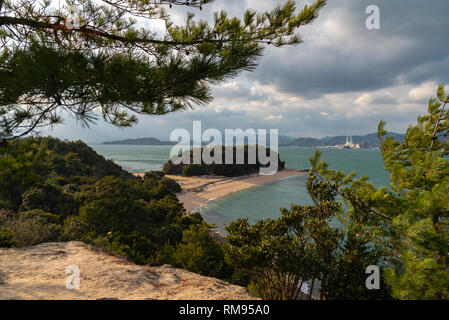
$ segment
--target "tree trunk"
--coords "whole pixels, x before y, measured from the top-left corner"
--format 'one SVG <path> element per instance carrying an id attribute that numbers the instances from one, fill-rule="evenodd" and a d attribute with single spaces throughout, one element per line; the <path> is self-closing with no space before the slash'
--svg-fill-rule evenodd
<path id="1" fill-rule="evenodd" d="M 312 300 L 312 297 L 314 285 L 315 280 L 313 277 L 309 293 L 309 300 Z"/>

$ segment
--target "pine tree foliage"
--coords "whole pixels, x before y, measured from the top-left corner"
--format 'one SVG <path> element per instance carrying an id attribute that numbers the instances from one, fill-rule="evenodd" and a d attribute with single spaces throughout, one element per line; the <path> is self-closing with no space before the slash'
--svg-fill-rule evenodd
<path id="1" fill-rule="evenodd" d="M 390 187 L 377 188 L 369 182 L 367 176 L 354 180 L 352 174 L 343 179 L 344 174 L 328 170 L 325 163 L 315 164 L 316 171 L 328 181 L 339 182 L 338 192 L 345 201 L 347 206 L 346 217 L 363 225 L 374 237 L 374 243 L 383 253 L 382 265 L 385 271 L 385 278 L 394 298 L 403 299 L 449 299 L 449 139 L 449 111 L 447 107 L 449 96 L 445 91 L 444 85 L 440 85 L 437 90 L 437 96 L 429 101 L 427 114 L 418 117 L 417 124 L 408 128 L 404 143 L 394 140 L 384 128 L 386 122 L 380 121 L 378 135 L 382 143 L 381 150 L 386 169 L 391 175 Z"/>
<path id="2" fill-rule="evenodd" d="M 437 91 L 437 97 L 429 99 L 428 114 L 419 117 L 416 125 L 408 128 L 406 135 L 405 142 L 402 144 L 386 136 L 383 121 L 379 126 L 379 136 L 382 141 L 382 153 L 385 163 L 385 167 L 391 174 L 391 191 L 384 194 L 385 200 L 380 202 L 386 215 L 390 216 L 391 224 L 385 235 L 390 239 L 392 258 L 387 276 L 396 297 L 407 299 L 449 299 L 449 142 L 447 138 L 449 134 L 449 111 L 447 107 L 449 96 L 445 91 L 444 85 L 440 85 Z"/>
<path id="3" fill-rule="evenodd" d="M 431 98 L 428 105 L 428 114 L 418 117 L 417 124 L 409 127 L 403 144 L 388 135 L 383 120 L 379 125 L 378 136 L 382 143 L 381 150 L 386 169 L 391 175 L 390 187 L 376 188 L 366 175 L 356 179 L 354 172 L 349 174 L 329 169 L 328 164 L 320 159 L 319 150 L 311 160 L 311 168 L 307 182 L 307 189 L 312 201 L 311 205 L 292 205 L 290 210 L 282 209 L 282 218 L 262 220 L 251 226 L 243 219 L 234 221 L 228 228 L 228 246 L 226 250 L 226 259 L 230 264 L 249 270 L 253 277 L 253 286 L 262 297 L 273 299 L 288 299 L 301 297 L 296 289 L 302 285 L 304 279 L 316 279 L 321 281 L 321 299 L 371 299 L 375 298 L 420 299 L 449 299 L 449 138 L 449 111 L 447 107 L 449 97 L 443 85 L 439 85 L 436 98 Z M 367 278 L 363 271 L 369 265 L 377 265 L 383 271 L 380 290 L 367 291 L 362 280 Z"/>
<path id="4" fill-rule="evenodd" d="M 185 25 L 175 25 L 170 19 L 170 10 L 175 6 L 186 6 L 198 11 L 212 0 L 60 0 L 60 6 L 55 7 L 52 0 L 0 0 L 0 40 L 2 44 L 0 55 L 0 136 L 7 139 L 34 133 L 38 128 L 54 125 L 62 121 L 61 111 L 67 112 L 85 125 L 92 123 L 101 114 L 105 121 L 118 126 L 132 126 L 137 120 L 136 114 L 158 115 L 179 110 L 186 110 L 197 104 L 206 104 L 212 100 L 210 87 L 221 83 L 234 77 L 243 70 L 253 70 L 267 45 L 279 47 L 301 43 L 299 29 L 317 18 L 319 11 L 325 4 L 326 0 L 318 0 L 297 12 L 295 2 L 291 0 L 269 12 L 259 13 L 247 9 L 242 18 L 232 17 L 223 11 L 215 13 L 213 25 L 202 20 L 196 21 L 193 13 L 188 13 Z M 155 33 L 151 26 L 151 22 L 158 19 L 165 21 L 165 33 Z"/>
<path id="5" fill-rule="evenodd" d="M 248 271 L 251 276 L 251 289 L 264 299 L 353 299 L 372 299 L 389 298 L 388 289 L 385 285 L 381 291 L 369 291 L 365 285 L 366 276 L 365 271 L 367 266 L 379 264 L 383 251 L 372 244 L 379 233 L 367 227 L 365 221 L 356 214 L 347 211 L 346 207 L 357 207 L 348 201 L 347 206 L 343 206 L 341 195 L 350 191 L 345 185 L 353 181 L 353 174 L 346 175 L 340 171 L 329 170 L 326 162 L 320 160 L 319 150 L 311 159 L 311 168 L 307 181 L 307 191 L 313 203 L 304 205 L 292 205 L 290 209 L 281 208 L 281 217 L 277 219 L 266 219 L 258 221 L 250 226 L 247 219 L 237 219 L 226 228 L 229 233 L 225 250 L 225 259 L 232 266 Z"/>

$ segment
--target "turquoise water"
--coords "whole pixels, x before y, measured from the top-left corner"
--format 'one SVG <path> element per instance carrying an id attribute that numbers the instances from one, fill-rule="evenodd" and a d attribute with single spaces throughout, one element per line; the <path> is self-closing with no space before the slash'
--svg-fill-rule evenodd
<path id="1" fill-rule="evenodd" d="M 267 217 L 275 218 L 281 215 L 279 209 L 283 206 L 288 208 L 292 203 L 303 204 L 310 202 L 305 188 L 306 176 L 292 177 L 231 194 L 222 198 L 206 203 L 200 210 L 205 220 L 209 223 L 215 224 L 221 233 L 225 233 L 225 226 L 237 218 L 247 218 L 251 222 Z M 378 187 L 388 185 L 389 175 L 383 168 L 383 163 L 379 150 L 321 149 L 323 153 L 321 159 L 327 161 L 331 169 L 343 170 L 348 173 L 355 170 L 358 177 L 365 174 L 369 175 L 370 181 Z M 160 170 L 169 157 L 171 146 L 140 146 L 118 145 L 90 145 L 96 151 L 107 159 L 111 159 L 130 172 L 140 172 L 152 170 Z M 286 162 L 286 168 L 306 169 L 310 167 L 309 159 L 314 153 L 316 148 L 297 147 L 279 147 L 280 158 Z"/>
<path id="2" fill-rule="evenodd" d="M 365 174 L 369 175 L 371 182 L 377 186 L 383 186 L 389 184 L 389 175 L 384 169 L 384 164 L 379 150 L 373 149 L 361 149 L 357 150 L 351 149 L 345 149 L 341 150 L 337 149 L 318 149 L 322 151 L 321 160 L 328 162 L 330 169 L 342 170 L 348 173 L 355 171 L 358 177 Z M 315 152 L 317 148 L 297 147 L 280 147 L 279 152 L 281 159 L 286 162 L 286 168 L 307 169 L 311 168 L 309 159 Z"/>
<path id="3" fill-rule="evenodd" d="M 107 159 L 111 159 L 112 160 L 126 170 L 130 172 L 141 172 L 161 170 L 164 163 L 169 159 L 170 155 L 171 146 L 145 146 L 123 145 L 90 145 L 95 151 L 103 156 Z"/>
<path id="4" fill-rule="evenodd" d="M 306 189 L 306 175 L 289 178 L 228 195 L 222 198 L 207 203 L 199 210 L 207 222 L 215 224 L 219 232 L 225 235 L 225 226 L 237 218 L 247 218 L 252 223 L 263 218 L 276 218 L 280 216 L 280 210 L 282 206 L 289 208 L 292 203 L 299 204 L 305 204 L 310 201 Z M 343 170 L 348 173 L 355 170 L 358 177 L 368 174 L 372 183 L 379 187 L 389 184 L 389 175 L 383 168 L 383 163 L 379 150 L 321 149 L 323 153 L 321 159 L 327 161 L 331 169 Z M 279 147 L 280 158 L 286 162 L 286 168 L 307 169 L 311 166 L 309 159 L 315 152 L 316 148 L 294 147 Z"/>

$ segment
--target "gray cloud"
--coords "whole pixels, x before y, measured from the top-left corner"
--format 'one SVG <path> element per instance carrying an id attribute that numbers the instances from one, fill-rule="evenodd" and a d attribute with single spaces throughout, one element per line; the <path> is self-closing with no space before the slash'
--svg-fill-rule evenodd
<path id="1" fill-rule="evenodd" d="M 138 125 L 129 129 L 118 129 L 100 122 L 89 130 L 83 130 L 68 119 L 65 126 L 56 127 L 52 134 L 64 138 L 74 139 L 79 138 L 91 142 L 97 142 L 113 139 L 153 136 L 167 140 L 173 128 L 192 128 L 192 120 L 202 120 L 204 128 L 279 128 L 282 135 L 321 137 L 328 135 L 371 133 L 375 131 L 380 119 L 387 120 L 389 130 L 403 131 L 416 120 L 416 116 L 426 110 L 425 102 L 435 90 L 438 82 L 449 83 L 449 43 L 447 39 L 449 2 L 445 0 L 424 1 L 420 0 L 349 0 L 345 1 L 329 0 L 317 21 L 302 30 L 303 44 L 294 47 L 268 48 L 256 71 L 252 73 L 243 73 L 234 81 L 214 89 L 215 101 L 208 106 L 197 106 L 194 111 L 181 112 L 157 117 L 141 117 Z M 223 8 L 232 15 L 242 16 L 244 9 L 251 7 L 259 11 L 272 8 L 279 2 L 275 0 L 218 0 L 197 13 L 197 18 L 212 20 L 213 12 Z M 365 26 L 365 8 L 372 4 L 379 5 L 381 12 L 381 30 L 367 30 Z M 182 23 L 187 10 L 177 8 L 170 11 L 176 23 Z M 311 1 L 301 0 L 296 2 L 300 8 Z"/>
<path id="2" fill-rule="evenodd" d="M 373 1 L 352 1 L 329 1 L 328 6 L 323 9 L 321 17 L 311 26 L 304 31 L 305 43 L 297 47 L 280 50 L 268 50 L 259 68 L 248 77 L 254 81 L 276 85 L 279 90 L 306 96 L 314 96 L 328 93 L 349 92 L 378 89 L 404 83 L 417 84 L 431 79 L 440 82 L 449 82 L 449 43 L 446 35 L 449 28 L 449 20 L 446 15 L 449 4 L 446 0 L 434 0 L 431 5 L 425 1 L 416 0 L 376 1 L 381 11 L 381 30 L 369 30 L 365 28 L 365 7 Z"/>

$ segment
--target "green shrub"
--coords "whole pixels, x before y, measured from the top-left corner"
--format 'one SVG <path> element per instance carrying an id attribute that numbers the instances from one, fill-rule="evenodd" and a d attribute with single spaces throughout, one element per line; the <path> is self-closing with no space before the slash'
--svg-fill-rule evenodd
<path id="1" fill-rule="evenodd" d="M 12 230 L 8 228 L 1 227 L 0 230 L 0 247 L 9 248 L 11 248 L 17 246 L 17 243 L 14 237 L 14 234 Z"/>
<path id="2" fill-rule="evenodd" d="M 40 210 L 34 210 L 17 213 L 2 209 L 4 210 L 0 210 L 0 222 L 3 227 L 9 229 L 14 235 L 14 239 L 17 246 L 30 246 L 49 241 L 56 241 L 61 231 L 61 227 L 58 223 L 60 222 L 59 216 L 44 212 Z"/>
<path id="3" fill-rule="evenodd" d="M 8 225 L 10 221 L 16 218 L 17 218 L 18 214 L 15 212 L 11 210 L 4 208 L 0 208 L 0 226 L 4 226 Z"/>
<path id="4" fill-rule="evenodd" d="M 224 247 L 226 262 L 235 268 L 246 270 L 251 276 L 251 291 L 264 299 L 275 300 L 295 300 L 299 298 L 313 299 L 312 290 L 308 288 L 310 294 L 304 297 L 301 291 L 306 281 L 311 280 L 311 289 L 320 281 L 319 299 L 383 299 L 389 296 L 388 288 L 384 286 L 379 290 L 367 290 L 365 283 L 366 278 L 365 269 L 370 264 L 380 264 L 383 252 L 372 245 L 377 233 L 368 230 L 362 223 L 344 210 L 339 198 L 342 181 L 350 181 L 351 175 L 347 177 L 341 173 L 333 175 L 336 180 L 328 181 L 317 175 L 316 171 L 310 170 L 306 186 L 313 203 L 301 206 L 292 204 L 290 210 L 281 207 L 281 217 L 277 219 L 262 219 L 250 226 L 248 219 L 239 219 L 231 223 L 227 228 L 228 233 L 227 242 Z M 319 161 L 319 151 L 311 159 L 312 169 L 318 163 L 326 169 L 328 164 Z M 326 173 L 334 174 L 330 170 Z"/>
<path id="5" fill-rule="evenodd" d="M 46 242 L 57 241 L 58 238 L 61 231 L 61 226 L 56 224 L 49 223 L 44 219 L 40 217 L 32 217 L 34 218 L 17 220 L 12 223 L 11 228 L 15 235 L 15 238 L 19 246 L 32 246 L 41 243 Z"/>
<path id="6" fill-rule="evenodd" d="M 158 178 L 154 176 L 147 173 L 144 178 L 143 184 L 141 186 L 142 189 L 147 192 L 149 198 L 153 198 L 160 199 L 167 195 L 171 195 L 177 193 L 181 191 L 181 187 L 178 183 L 173 180 L 163 177 Z"/>
<path id="7" fill-rule="evenodd" d="M 76 213 L 78 209 L 78 206 L 75 200 L 69 194 L 63 194 L 61 186 L 57 186 L 47 183 L 38 187 L 34 187 L 29 189 L 22 194 L 22 202 L 19 210 L 24 211 L 36 209 L 39 209 L 44 211 L 67 216 L 67 215 Z"/>
<path id="8" fill-rule="evenodd" d="M 183 207 L 174 194 L 182 190 L 176 182 L 165 177 L 163 172 L 149 172 L 142 178 L 135 177 L 112 162 L 103 158 L 82 142 L 65 142 L 51 138 L 27 138 L 12 141 L 8 148 L 0 149 L 0 224 L 2 228 L 2 244 L 6 246 L 28 246 L 50 241 L 62 241 L 81 240 L 112 254 L 124 256 L 139 264 L 156 264 L 172 262 L 175 249 L 183 238 L 183 232 L 196 225 L 203 225 L 203 220 L 199 214 L 186 215 Z M 187 252 L 199 243 L 205 251 L 202 258 L 199 258 L 201 272 L 205 274 L 224 274 L 220 265 L 221 254 L 219 249 L 207 241 L 200 243 L 186 232 L 184 240 Z M 194 259 L 183 253 L 181 246 L 177 251 L 177 263 L 183 264 L 194 270 Z"/>
<path id="9" fill-rule="evenodd" d="M 182 240 L 173 253 L 173 262 L 175 266 L 189 270 L 203 275 L 222 278 L 227 278 L 231 276 L 233 271 L 224 261 L 224 254 L 220 245 L 212 241 L 209 235 L 211 227 L 205 224 L 193 225 L 187 230 L 183 232 Z"/>
<path id="10" fill-rule="evenodd" d="M 184 165 L 177 165 L 173 164 L 169 159 L 163 166 L 163 171 L 165 174 L 169 174 L 174 175 L 182 174 L 183 166 Z"/>
<path id="11" fill-rule="evenodd" d="M 150 261 L 154 260 L 154 256 L 156 255 L 159 248 L 155 245 L 148 239 L 144 236 L 140 234 L 136 231 L 129 234 L 124 234 L 120 232 L 114 233 L 109 233 L 107 236 L 107 241 L 103 249 L 110 253 L 114 255 L 123 256 L 127 257 L 137 264 L 146 264 Z"/>
<path id="12" fill-rule="evenodd" d="M 207 171 L 205 167 L 201 165 L 196 165 L 193 164 L 189 165 L 185 165 L 182 171 L 182 175 L 186 177 L 195 176 L 199 176 L 207 174 Z"/>
<path id="13" fill-rule="evenodd" d="M 82 241 L 88 239 L 88 234 L 89 228 L 88 224 L 77 216 L 71 216 L 64 219 L 62 230 L 60 237 L 60 241 L 69 241 L 78 240 Z"/>
<path id="14" fill-rule="evenodd" d="M 41 219 L 45 222 L 51 223 L 54 224 L 60 224 L 62 220 L 61 221 L 61 216 L 50 213 L 47 213 L 43 211 L 38 209 L 34 209 L 34 210 L 25 211 L 23 212 L 19 212 L 18 217 L 18 219 L 22 221 L 35 218 L 36 219 Z"/>
<path id="15" fill-rule="evenodd" d="M 173 256 L 175 252 L 175 248 L 172 244 L 167 243 L 159 250 L 158 250 L 154 257 L 147 262 L 151 265 L 163 265 L 165 264 L 176 265 L 176 263 L 173 258 Z"/>
<path id="16" fill-rule="evenodd" d="M 144 180 L 146 178 L 152 178 L 159 179 L 164 177 L 165 175 L 166 174 L 162 171 L 148 171 L 150 172 L 146 172 L 144 176 Z"/>
<path id="17" fill-rule="evenodd" d="M 128 233 L 147 224 L 150 217 L 147 211 L 142 203 L 133 198 L 129 188 L 124 181 L 114 177 L 107 177 L 100 180 L 91 188 L 85 192 L 85 196 L 86 200 L 84 205 L 79 209 L 79 216 L 88 224 L 91 229 L 99 234 L 105 234 L 110 231 L 114 232 L 119 231 Z"/>

